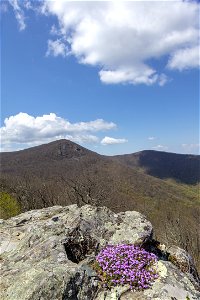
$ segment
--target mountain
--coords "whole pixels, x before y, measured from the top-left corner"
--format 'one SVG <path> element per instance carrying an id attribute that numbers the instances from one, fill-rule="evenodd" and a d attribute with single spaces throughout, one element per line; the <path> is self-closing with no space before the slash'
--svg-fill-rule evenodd
<path id="1" fill-rule="evenodd" d="M 171 153 L 150 150 L 146 150 L 137 153 L 122 155 L 115 156 L 115 159 L 128 166 L 133 168 L 142 169 L 145 173 L 158 178 L 163 179 L 172 179 L 178 182 L 188 184 L 197 184 L 200 180 L 200 156 L 196 155 L 191 155 Z"/>
<path id="2" fill-rule="evenodd" d="M 104 205 L 116 212 L 131 210 L 137 210 L 146 215 L 154 225 L 156 238 L 161 239 L 166 243 L 175 244 L 190 252 L 196 261 L 200 261 L 200 251 L 199 222 L 200 218 L 199 183 L 199 174 L 200 156 L 177 154 L 153 151 L 142 151 L 137 153 L 110 157 L 98 154 L 68 140 L 61 140 L 20 151 L 0 154 L 1 166 L 1 177 L 0 181 L 1 195 L 0 205 L 4 205 L 0 216 L 6 218 L 12 214 L 11 204 L 14 198 L 19 205 L 22 212 L 29 210 L 58 205 L 67 205 L 75 203 L 81 206 L 85 204 Z M 16 209 L 14 203 L 13 214 Z"/>
<path id="3" fill-rule="evenodd" d="M 130 154 L 111 156 L 112 157 L 100 155 L 81 146 L 68 140 L 61 140 L 19 151 L 13 152 L 8 152 L 0 153 L 1 167 L 2 173 L 12 173 L 15 175 L 20 174 L 28 170 L 32 173 L 38 173 L 38 170 L 42 171 L 45 178 L 51 177 L 49 170 L 57 168 L 60 172 L 65 167 L 77 168 L 77 162 L 80 170 L 80 163 L 91 165 L 104 163 L 105 164 L 109 162 L 111 166 L 120 164 L 122 169 L 129 168 L 133 170 L 142 172 L 144 174 L 161 179 L 170 179 L 174 180 L 178 183 L 192 184 L 196 184 L 200 182 L 200 155 L 191 155 L 171 153 L 149 150 L 141 151 L 136 153 Z"/>

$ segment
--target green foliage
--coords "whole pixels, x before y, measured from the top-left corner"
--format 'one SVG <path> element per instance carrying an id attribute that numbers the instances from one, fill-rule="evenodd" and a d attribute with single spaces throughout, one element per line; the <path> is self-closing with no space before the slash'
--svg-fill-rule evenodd
<path id="1" fill-rule="evenodd" d="M 0 192 L 0 218 L 5 219 L 7 219 L 16 215 L 20 213 L 21 211 L 20 205 L 19 204 L 16 199 L 9 194 L 5 192 Z"/>

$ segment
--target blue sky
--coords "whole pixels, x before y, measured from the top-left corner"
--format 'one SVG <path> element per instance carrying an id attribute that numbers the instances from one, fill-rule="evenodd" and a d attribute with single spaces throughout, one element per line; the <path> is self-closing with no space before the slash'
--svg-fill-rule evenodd
<path id="1" fill-rule="evenodd" d="M 175 2 L 166 3 L 174 13 L 172 21 L 164 8 L 159 6 L 161 2 L 150 3 L 157 17 L 152 17 L 147 2 L 138 4 L 121 2 L 121 6 L 117 7 L 110 2 L 98 4 L 94 2 L 84 5 L 79 2 L 73 2 L 71 6 L 65 1 L 35 3 L 28 1 L 21 2 L 16 0 L 1 2 L 1 46 L 1 121 L 2 151 L 12 151 L 37 145 L 61 138 L 67 138 L 99 153 L 111 155 L 115 154 L 130 153 L 146 149 L 183 153 L 199 153 L 199 71 L 196 51 L 198 46 L 197 32 L 198 26 L 196 18 L 198 14 L 198 6 L 196 2 L 188 3 L 176 1 L 180 6 L 176 17 L 177 8 Z M 140 14 L 148 8 L 147 24 L 140 20 Z M 76 19 L 70 20 L 70 13 Z M 182 8 L 183 18 L 179 15 Z M 169 21 L 164 23 L 164 17 Z"/>

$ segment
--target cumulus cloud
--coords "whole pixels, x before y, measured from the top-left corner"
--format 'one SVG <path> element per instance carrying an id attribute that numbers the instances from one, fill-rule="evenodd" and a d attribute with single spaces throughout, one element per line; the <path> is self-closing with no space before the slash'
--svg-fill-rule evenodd
<path id="1" fill-rule="evenodd" d="M 177 51 L 173 54 L 168 63 L 168 68 L 171 69 L 177 69 L 180 71 L 191 68 L 196 68 L 200 66 L 199 52 L 199 48 L 200 47 L 196 46 L 195 47 L 183 49 Z"/>
<path id="2" fill-rule="evenodd" d="M 76 57 L 79 63 L 95 66 L 100 69 L 99 74 L 100 79 L 103 83 L 110 84 L 115 84 L 124 83 L 137 85 L 142 84 L 150 85 L 157 84 L 161 86 L 165 85 L 169 80 L 168 76 L 163 72 L 176 69 L 181 70 L 199 66 L 198 46 L 199 28 L 199 5 L 197 1 L 120 1 L 68 1 L 64 0 L 56 1 L 42 0 L 38 2 L 10 0 L 9 1 L 13 8 L 21 31 L 26 27 L 23 8 L 27 10 L 31 9 L 38 13 L 43 14 L 47 17 L 51 15 L 56 16 L 57 22 L 51 27 L 50 34 L 54 34 L 54 39 L 49 39 L 46 55 L 61 56 L 65 57 L 70 54 Z M 167 61 L 166 67 L 162 70 L 158 70 L 156 60 L 160 60 L 163 56 Z"/>
<path id="3" fill-rule="evenodd" d="M 12 6 L 15 14 L 15 16 L 18 22 L 19 28 L 20 31 L 24 30 L 26 28 L 25 19 L 23 8 L 21 7 L 19 3 L 21 3 L 17 0 L 9 0 L 10 5 Z"/>
<path id="4" fill-rule="evenodd" d="M 152 149 L 160 151 L 164 151 L 168 150 L 168 147 L 163 145 L 159 145 L 161 144 L 157 145 L 153 147 L 152 148 Z"/>
<path id="5" fill-rule="evenodd" d="M 184 68 L 195 67 L 198 65 L 198 57 L 197 53 L 198 45 L 198 30 L 199 4 L 194 1 L 114 1 L 85 2 L 66 1 L 45 1 L 41 11 L 47 15 L 53 15 L 57 17 L 59 25 L 57 31 L 64 39 L 71 55 L 75 56 L 79 63 L 100 67 L 99 74 L 100 79 L 103 83 L 112 84 L 126 83 L 131 84 L 143 84 L 150 85 L 158 83 L 162 87 L 168 80 L 166 74 L 157 69 L 157 64 L 154 62 L 162 57 L 169 59 L 167 65 L 169 69 L 176 69 L 183 70 Z M 62 49 L 59 54 L 63 55 Z M 56 33 L 55 26 L 54 33 Z"/>
<path id="6" fill-rule="evenodd" d="M 123 70 L 124 69 L 114 70 L 116 71 L 102 70 L 99 73 L 99 74 L 101 81 L 108 84 L 126 83 L 135 84 L 141 84 L 143 83 L 147 85 L 151 85 L 154 83 L 158 80 L 158 76 L 155 71 L 151 69 L 144 66 L 140 66 L 137 71 L 129 70 L 127 68 Z"/>
<path id="7" fill-rule="evenodd" d="M 103 145 L 107 145 L 120 144 L 128 142 L 128 140 L 126 139 L 118 139 L 106 136 L 101 140 L 101 144 Z"/>
<path id="8" fill-rule="evenodd" d="M 13 145 L 18 144 L 22 144 L 28 146 L 39 144 L 52 141 L 52 140 L 65 138 L 80 143 L 95 143 L 99 141 L 99 138 L 93 134 L 102 131 L 111 130 L 117 126 L 112 122 L 107 122 L 102 119 L 98 119 L 93 121 L 85 122 L 70 123 L 69 121 L 56 115 L 55 113 L 51 113 L 47 115 L 39 116 L 35 117 L 30 115 L 22 112 L 18 114 L 5 119 L 4 126 L 0 128 L 0 132 L 2 144 L 2 148 L 9 148 Z"/>

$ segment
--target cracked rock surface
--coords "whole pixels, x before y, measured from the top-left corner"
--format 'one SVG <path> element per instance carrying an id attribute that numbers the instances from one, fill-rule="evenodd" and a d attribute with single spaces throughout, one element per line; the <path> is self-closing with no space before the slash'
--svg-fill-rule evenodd
<path id="1" fill-rule="evenodd" d="M 134 211 L 129 211 L 116 214 L 105 207 L 95 207 L 88 205 L 78 208 L 76 204 L 64 207 L 56 206 L 27 212 L 7 220 L 1 220 L 0 224 L 1 238 L 0 242 L 1 282 L 1 300 L 62 300 L 123 299 L 172 299 L 185 300 L 187 296 L 191 299 L 200 299 L 200 294 L 196 291 L 187 274 L 182 272 L 170 262 L 160 262 L 160 277 L 156 280 L 151 289 L 140 292 L 130 292 L 127 286 L 121 289 L 106 292 L 99 288 L 97 275 L 91 268 L 89 263 L 99 251 L 107 244 L 131 243 L 140 245 L 152 239 L 152 224 L 141 214 Z"/>

